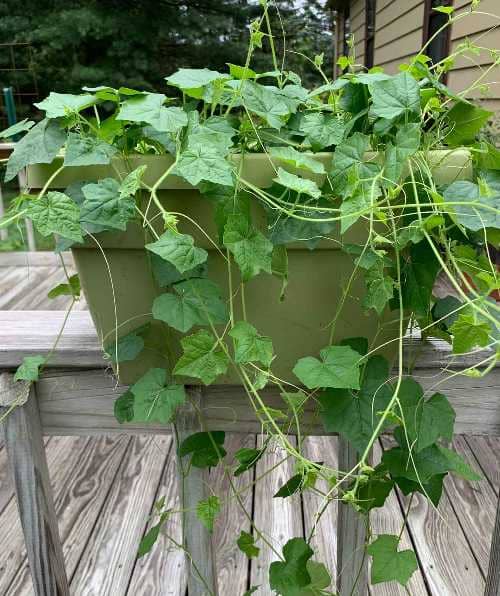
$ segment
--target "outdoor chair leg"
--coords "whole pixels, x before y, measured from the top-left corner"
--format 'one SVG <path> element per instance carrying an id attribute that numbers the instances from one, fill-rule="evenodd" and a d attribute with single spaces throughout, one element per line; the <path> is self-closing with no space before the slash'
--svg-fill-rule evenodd
<path id="1" fill-rule="evenodd" d="M 488 573 L 485 590 L 485 596 L 500 596 L 500 495 L 497 506 L 496 517 L 491 546 L 489 565 Z"/>
<path id="2" fill-rule="evenodd" d="M 208 470 L 192 467 L 188 468 L 189 457 L 182 459 L 177 456 L 177 464 L 181 493 L 181 500 L 182 508 L 186 511 L 183 516 L 183 540 L 187 558 L 189 571 L 188 580 L 188 590 L 189 596 L 217 596 L 218 592 L 215 565 L 215 555 L 213 547 L 211 534 L 196 516 L 196 507 L 199 501 L 207 499 L 210 494 L 207 483 L 208 477 Z M 179 410 L 176 416 L 177 442 L 177 448 L 186 437 L 200 430 L 198 419 L 192 406 L 188 404 L 185 408 Z M 192 387 L 189 391 L 191 402 L 200 405 L 201 389 Z"/>
<path id="3" fill-rule="evenodd" d="M 19 382 L 14 383 L 12 374 L 4 373 L 0 375 L 0 418 L 2 424 L 6 449 L 15 489 L 20 517 L 34 589 L 36 596 L 69 596 L 69 589 L 53 500 L 34 385 L 28 387 Z M 23 396 L 23 392 L 29 392 L 27 396 Z M 28 397 L 24 404 L 23 397 Z"/>
<path id="4" fill-rule="evenodd" d="M 367 592 L 367 561 L 365 553 L 366 529 L 366 520 L 347 504 L 339 503 L 337 539 L 337 590 L 340 596 L 365 596 Z M 358 460 L 358 454 L 348 441 L 339 436 L 338 442 L 339 456 L 339 470 L 347 471 L 353 468 Z"/>

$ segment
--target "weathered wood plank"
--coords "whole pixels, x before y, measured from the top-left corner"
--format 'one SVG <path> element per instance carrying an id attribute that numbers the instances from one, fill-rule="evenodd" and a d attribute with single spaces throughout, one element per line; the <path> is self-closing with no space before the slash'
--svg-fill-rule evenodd
<path id="1" fill-rule="evenodd" d="M 254 524 L 280 556 L 273 552 L 272 548 L 259 539 L 256 544 L 262 549 L 258 558 L 252 559 L 251 564 L 250 582 L 252 586 L 260 585 L 259 594 L 263 596 L 271 596 L 269 585 L 269 567 L 272 561 L 279 560 L 281 553 L 281 549 L 288 540 L 294 537 L 302 537 L 304 532 L 302 523 L 301 500 L 299 495 L 294 495 L 285 499 L 272 497 L 294 473 L 293 461 L 289 458 L 284 463 L 258 481 L 255 487 L 255 503 Z M 286 451 L 274 442 L 268 448 L 267 452 L 258 462 L 256 468 L 257 479 L 286 457 Z M 259 435 L 258 444 L 262 445 L 263 437 Z M 290 436 L 290 440 L 294 445 L 296 440 Z"/>
<path id="2" fill-rule="evenodd" d="M 172 538 L 179 545 L 182 541 L 182 524 L 180 515 L 176 514 L 168 518 L 160 535 L 157 542 L 150 553 L 136 561 L 127 594 L 131 596 L 138 594 L 145 596 L 185 596 L 187 585 L 187 563 L 183 550 L 175 546 L 168 536 Z M 153 502 L 157 502 L 161 497 L 165 499 L 165 509 L 180 510 L 180 496 L 176 458 L 172 447 L 167 457 L 167 463 Z M 157 523 L 157 517 L 149 520 L 146 531 L 150 529 L 153 524 Z"/>
<path id="3" fill-rule="evenodd" d="M 207 499 L 210 495 L 208 488 L 208 470 L 198 468 L 189 465 L 190 457 L 182 458 L 178 454 L 178 448 L 187 437 L 202 429 L 196 412 L 201 404 L 201 392 L 199 388 L 192 388 L 189 392 L 191 403 L 178 410 L 175 421 L 177 446 L 176 446 L 177 466 L 179 477 L 181 500 L 181 506 L 184 513 L 182 518 L 183 542 L 188 558 L 188 592 L 190 596 L 218 596 L 215 555 L 212 536 L 196 515 L 196 509 L 199 502 Z"/>
<path id="4" fill-rule="evenodd" d="M 404 522 L 403 512 L 401 509 L 399 501 L 395 493 L 391 492 L 383 508 L 376 508 L 371 511 L 370 518 L 371 529 L 374 535 L 383 534 L 399 535 Z M 374 585 L 370 585 L 369 592 L 371 596 L 408 596 L 408 593 L 414 596 L 427 596 L 428 592 L 425 583 L 422 571 L 419 567 L 411 577 L 407 585 L 408 591 L 397 582 L 386 582 Z M 400 550 L 409 549 L 414 550 L 406 524 L 401 537 Z M 380 460 L 382 451 L 379 443 L 374 444 L 374 454 L 373 452 L 374 463 L 378 464 Z"/>
<path id="5" fill-rule="evenodd" d="M 466 481 L 454 475 L 450 475 L 446 478 L 445 489 L 451 505 L 460 524 L 469 545 L 478 563 L 483 574 L 487 575 L 490 546 L 490 538 L 493 532 L 495 511 L 497 502 L 497 496 L 486 479 L 479 482 L 472 482 Z M 464 437 L 458 436 L 453 439 L 453 448 L 475 469 L 479 472 L 481 471 Z"/>
<path id="6" fill-rule="evenodd" d="M 21 568 L 26 565 L 26 552 L 24 538 L 18 514 L 16 502 L 14 498 L 9 501 L 1 515 L 0 522 L 2 533 L 3 546 L 0 550 L 0 594 L 9 594 L 9 596 L 17 596 L 17 594 L 9 593 L 9 587 Z M 53 437 L 47 445 L 46 452 L 48 467 L 51 472 L 51 483 L 55 502 L 63 492 L 79 460 L 88 441 L 86 437 L 76 439 L 72 437 Z M 28 581 L 29 593 L 33 595 L 33 585 L 28 571 Z"/>
<path id="7" fill-rule="evenodd" d="M 337 552 L 337 589 L 341 596 L 364 596 L 367 592 L 367 573 L 368 563 L 365 553 L 367 522 L 365 518 L 359 514 L 350 506 L 340 502 L 338 507 Z M 338 464 L 339 470 L 347 472 L 354 468 L 359 459 L 357 452 L 347 440 L 339 436 L 338 443 Z"/>
<path id="8" fill-rule="evenodd" d="M 223 467 L 219 465 L 209 474 L 210 490 L 225 502 L 215 523 L 213 543 L 215 548 L 218 589 L 220 596 L 232 594 L 239 595 L 246 591 L 249 565 L 247 556 L 238 548 L 236 541 L 241 531 L 251 532 L 250 520 L 252 516 L 253 490 L 251 486 L 240 498 L 244 511 L 232 495 L 230 484 Z M 234 454 L 239 448 L 256 448 L 256 435 L 228 434 L 224 446 L 228 453 L 224 462 L 235 463 Z M 250 484 L 252 476 L 250 472 L 231 479 L 234 486 L 239 492 Z M 231 468 L 227 473 L 231 474 Z"/>
<path id="9" fill-rule="evenodd" d="M 53 500 L 35 392 L 33 386 L 27 404 L 15 408 L 3 421 L 4 438 L 15 489 L 20 517 L 34 589 L 37 596 L 69 596 L 69 589 Z M 0 408 L 0 416 L 8 411 L 4 408 Z"/>
<path id="10" fill-rule="evenodd" d="M 489 436 L 485 437 L 475 436 L 467 436 L 465 438 L 486 477 L 496 493 L 499 494 L 500 490 L 500 437 L 496 436 Z"/>
<path id="11" fill-rule="evenodd" d="M 11 267 L 61 267 L 61 261 L 59 255 L 54 252 L 48 251 L 13 251 L 11 252 L 0 252 L 0 268 Z M 64 252 L 60 253 L 67 267 L 74 267 L 74 261 L 71 252 Z"/>
<path id="12" fill-rule="evenodd" d="M 171 438 L 147 439 L 143 437 L 134 437 L 130 443 L 119 471 L 74 575 L 71 584 L 72 593 L 81 596 L 122 596 L 126 594 L 138 548 L 164 467 L 164 463 L 171 444 Z"/>
<path id="13" fill-rule="evenodd" d="M 337 525 L 338 503 L 334 501 L 330 503 L 321 517 L 317 520 L 317 515 L 324 505 L 324 499 L 311 491 L 305 491 L 302 496 L 305 532 L 307 538 L 314 529 L 314 536 L 310 544 L 315 553 L 314 559 L 324 564 L 327 568 L 332 578 L 332 585 L 335 585 L 335 581 L 337 565 Z M 323 462 L 334 470 L 338 470 L 338 437 L 306 437 L 303 443 L 303 454 L 310 460 L 316 462 Z M 328 492 L 328 485 L 326 481 L 318 481 L 316 487 L 324 492 Z"/>
<path id="14" fill-rule="evenodd" d="M 56 461 L 49 461 L 49 470 L 54 491 L 54 499 L 59 525 L 68 579 L 72 577 L 85 547 L 88 541 L 118 470 L 126 449 L 130 441 L 129 437 L 74 438 L 52 439 L 65 441 L 65 447 Z M 10 586 L 9 591 L 14 596 L 30 596 L 32 592 L 29 572 L 25 563 L 19 570 Z"/>
<path id="15" fill-rule="evenodd" d="M 451 506 L 448 496 L 444 491 L 437 511 L 427 500 L 424 496 L 417 493 L 413 498 L 408 519 L 408 527 L 422 566 L 428 588 L 433 596 L 441 596 L 445 594 L 481 594 L 484 588 L 484 580 L 478 565 L 470 549 L 461 527 Z M 404 510 L 408 507 L 408 498 L 398 494 Z M 385 449 L 388 445 L 387 440 L 383 437 L 382 442 Z"/>
<path id="16" fill-rule="evenodd" d="M 495 524 L 491 546 L 491 550 L 488 573 L 486 581 L 485 591 L 484 596 L 500 596 L 500 501 L 499 499 L 497 507 Z"/>
<path id="17" fill-rule="evenodd" d="M 46 432 L 52 434 L 88 434 L 122 432 L 169 433 L 170 429 L 160 425 L 142 425 L 138 424 L 120 425 L 113 415 L 113 401 L 127 389 L 118 385 L 110 373 L 97 371 L 63 372 L 49 370 L 38 384 L 42 423 Z M 445 383 L 438 389 L 448 396 L 457 413 L 456 432 L 500 433 L 500 405 L 498 399 L 500 391 L 500 369 L 496 369 L 487 379 L 465 379 L 454 389 Z M 213 386 L 203 390 L 203 412 L 208 429 L 232 432 L 258 433 L 261 427 L 255 416 L 253 408 L 241 388 L 232 386 Z M 306 404 L 301 421 L 302 430 L 312 435 L 324 435 L 325 431 L 315 411 L 315 404 Z M 260 394 L 270 407 L 283 408 L 283 402 L 278 390 L 269 387 Z M 435 383 L 435 375 L 430 382 Z M 427 371 L 430 378 L 433 372 Z"/>

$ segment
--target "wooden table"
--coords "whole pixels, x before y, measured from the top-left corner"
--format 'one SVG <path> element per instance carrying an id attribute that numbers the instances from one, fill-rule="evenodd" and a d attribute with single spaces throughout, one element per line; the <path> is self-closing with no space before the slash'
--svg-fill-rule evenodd
<path id="1" fill-rule="evenodd" d="M 50 353 L 65 315 L 58 311 L 1 311 L 0 316 L 0 380 L 0 414 L 13 477 L 36 595 L 65 595 L 69 593 L 48 475 L 42 435 L 84 435 L 117 433 L 166 434 L 171 430 L 163 426 L 139 424 L 120 425 L 113 416 L 113 401 L 127 389 L 117 384 L 102 356 L 102 351 L 88 312 L 74 312 L 69 319 L 63 335 L 50 359 L 50 367 L 37 384 L 30 387 L 12 381 L 12 373 L 24 356 Z M 463 358 L 452 358 L 448 346 L 440 341 L 424 342 L 409 338 L 404 349 L 408 356 L 419 349 L 418 366 L 413 373 L 425 388 L 436 387 L 448 396 L 457 413 L 456 433 L 500 435 L 500 370 L 498 366 L 488 377 L 476 379 L 452 374 L 455 369 L 482 361 L 484 354 L 479 353 Z M 191 397 L 202 406 L 207 429 L 247 433 L 262 430 L 240 387 L 215 386 L 208 388 L 190 387 Z M 184 537 L 192 556 L 189 590 L 190 596 L 217 593 L 211 537 L 194 517 L 188 515 L 184 521 Z M 351 508 L 340 507 L 338 525 L 338 569 L 342 569 L 339 588 L 342 595 L 351 593 L 353 579 L 361 565 L 363 545 L 365 540 L 364 525 Z M 500 521 L 497 514 L 489 573 L 485 595 L 498 596 L 500 572 Z M 190 509 L 205 496 L 204 471 L 190 472 L 183 486 L 186 507 Z M 339 448 L 339 469 L 349 469 L 357 459 L 347 442 L 341 440 Z M 306 410 L 303 420 L 304 432 L 320 435 L 325 432 L 312 410 Z M 179 420 L 187 435 L 195 430 L 193 413 L 186 409 L 179 413 Z M 264 392 L 265 401 L 272 407 L 279 407 L 281 399 L 277 391 L 271 389 Z M 204 576 L 210 589 L 200 583 L 196 569 Z M 359 594 L 366 592 L 366 576 L 360 582 Z"/>

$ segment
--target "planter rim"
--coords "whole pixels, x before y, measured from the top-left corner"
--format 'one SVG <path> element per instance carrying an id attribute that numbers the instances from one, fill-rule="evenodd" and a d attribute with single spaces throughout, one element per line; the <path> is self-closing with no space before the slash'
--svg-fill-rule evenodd
<path id="1" fill-rule="evenodd" d="M 154 183 L 174 161 L 173 155 L 154 155 L 132 154 L 126 158 L 121 157 L 113 159 L 112 164 L 84 166 L 67 166 L 51 183 L 48 188 L 53 189 L 65 188 L 73 182 L 85 180 L 93 181 L 108 177 L 116 177 L 115 167 L 124 175 L 141 165 L 148 166 L 144 176 L 145 183 Z M 456 174 L 455 178 L 470 178 L 472 174 L 471 152 L 466 148 L 440 149 L 426 152 L 436 177 L 447 169 L 447 179 L 454 180 L 453 169 Z M 272 158 L 268 153 L 246 153 L 243 158 L 241 176 L 256 186 L 269 187 L 276 176 L 276 168 L 284 162 L 277 158 Z M 50 177 L 64 162 L 61 154 L 49 164 L 35 164 L 27 167 L 27 186 L 34 189 L 41 188 L 46 184 Z M 192 190 L 196 188 L 178 176 L 170 175 L 161 184 L 160 189 Z M 328 167 L 334 158 L 334 152 L 303 152 Z M 287 166 L 288 170 L 298 173 L 321 184 L 324 180 L 325 175 L 312 174 L 302 170 Z M 384 154 L 372 151 L 365 154 L 365 161 L 379 160 Z M 242 153 L 233 153 L 228 158 L 237 165 L 241 162 Z"/>

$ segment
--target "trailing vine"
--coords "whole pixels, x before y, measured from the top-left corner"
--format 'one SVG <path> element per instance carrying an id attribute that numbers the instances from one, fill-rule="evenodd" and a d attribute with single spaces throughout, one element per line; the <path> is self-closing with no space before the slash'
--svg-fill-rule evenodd
<path id="1" fill-rule="evenodd" d="M 322 55 L 310 60 L 325 82 L 313 91 L 303 87 L 299 75 L 286 69 L 276 50 L 268 16 L 271 5 L 262 0 L 263 16 L 251 23 L 248 54 L 244 66 L 229 64 L 229 74 L 203 69 L 182 69 L 166 78 L 169 95 L 108 87 L 84 88 L 81 95 L 52 93 L 36 106 L 46 115 L 39 123 L 26 120 L 1 133 L 2 138 L 25 132 L 7 163 L 6 181 L 34 164 L 54 164 L 40 192 L 24 189 L 0 224 L 14 225 L 27 216 L 43 236 L 56 236 L 58 252 L 83 244 L 101 251 L 113 288 L 113 268 L 101 243 L 102 234 L 140 226 L 158 294 L 149 313 L 141 313 L 141 321 L 118 321 L 119 302 L 114 298 L 115 328 L 101 339 L 116 372 L 147 350 L 152 320 L 164 330 L 163 357 L 169 366 L 151 368 L 115 401 L 115 415 L 122 425 L 134 421 L 176 425 L 176 410 L 190 399 L 183 383 L 216 384 L 223 375 L 231 375 L 244 390 L 266 437 L 260 448 L 236 451 L 236 464 L 227 463 L 223 431 L 193 433 L 178 446 L 186 469 L 222 466 L 229 480 L 230 492 L 199 502 L 195 513 L 211 532 L 224 502 L 234 501 L 245 510 L 233 478 L 250 472 L 272 444 L 278 444 L 294 462 L 295 474 L 277 491 L 276 499 L 311 490 L 323 500 L 314 524 L 336 500 L 367 517 L 367 553 L 372 559 L 371 582 L 396 581 L 405 586 L 418 565 L 413 551 L 399 549 L 401 535 L 372 535 L 368 514 L 398 488 L 406 495 L 421 493 L 437 507 L 447 473 L 474 481 L 480 478 L 449 446 L 456 416 L 447 397 L 438 391 L 441 380 L 426 392 L 412 376 L 413 359 L 403 348 L 408 326 L 417 327 L 422 336 L 446 339 L 456 357 L 481 349 L 482 361 L 450 375 L 484 376 L 497 364 L 499 352 L 500 151 L 480 133 L 493 114 L 468 99 L 500 61 L 499 52 L 465 42 L 443 61 L 433 65 L 423 50 L 393 76 L 379 68 L 363 69 L 353 54 L 338 60 L 346 74 L 332 81 L 322 70 Z M 308 264 L 313 269 L 323 247 L 351 257 L 351 272 L 330 271 L 342 290 L 323 326 L 325 345 L 319 354 L 304 354 L 286 374 L 277 374 L 281 357 L 268 337 L 250 321 L 246 292 L 254 277 L 277 277 L 281 283 L 276 295 L 262 295 L 261 310 L 272 301 L 285 304 L 297 290 L 288 269 L 288 253 L 296 247 L 311 250 Z M 252 529 L 233 538 L 249 558 L 258 557 L 263 543 L 273 550 L 276 560 L 269 568 L 270 588 L 282 596 L 333 594 L 330 563 L 313 560 L 312 535 L 291 539 L 280 552 L 250 518 Z M 303 456 L 306 411 L 314 414 L 328 432 L 341 434 L 359 454 L 359 462 L 351 470 L 338 470 Z M 454 94 L 441 80 L 458 56 L 490 51 L 492 62 L 470 88 Z M 164 186 L 174 178 L 185 188 L 195 188 L 210 206 L 214 225 L 208 229 L 187 211 L 167 207 Z M 378 330 L 369 337 L 339 337 L 338 329 L 350 300 L 359 300 L 369 317 L 379 317 Z M 90 166 L 107 166 L 110 176 L 73 183 L 62 192 L 53 189 L 62 174 Z M 150 551 L 167 519 L 184 512 L 169 510 L 161 500 L 156 507 L 158 521 L 141 542 L 140 556 Z M 16 380 L 36 381 L 50 358 L 36 355 L 25 359 L 15 374 Z M 274 71 L 259 74 L 251 68 L 253 54 L 266 45 L 274 61 Z M 68 295 L 80 299 L 80 277 L 67 275 L 67 282 L 54 288 L 49 296 Z M 393 444 L 376 464 L 372 462 L 373 447 L 383 432 L 391 435 Z M 226 267 L 227 292 L 212 279 L 213 253 Z M 253 160 L 272 175 L 273 185 L 260 184 L 247 166 Z M 437 8 L 449 15 L 448 25 L 480 10 L 478 1 L 456 15 L 450 7 Z M 152 180 L 147 164 L 133 165 L 147 156 L 159 156 L 164 169 Z M 264 388 L 275 387 L 283 397 L 280 409 L 268 407 Z M 193 403 L 203 428 L 202 404 Z"/>

